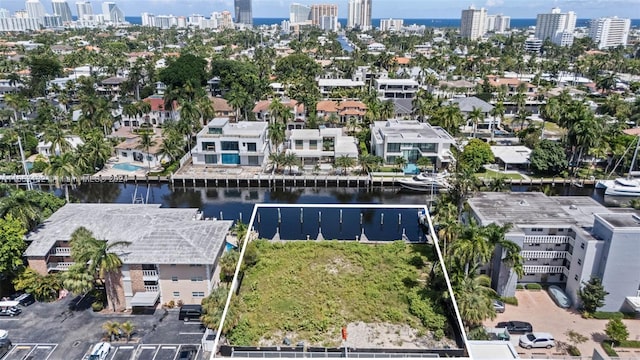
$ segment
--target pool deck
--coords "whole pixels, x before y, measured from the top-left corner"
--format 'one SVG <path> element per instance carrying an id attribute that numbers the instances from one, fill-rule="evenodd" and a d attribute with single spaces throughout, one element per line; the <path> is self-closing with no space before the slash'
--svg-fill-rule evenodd
<path id="1" fill-rule="evenodd" d="M 140 177 L 144 177 L 147 173 L 147 167 L 140 165 L 136 163 L 121 161 L 115 161 L 116 158 L 111 158 L 107 163 L 104 168 L 93 175 L 94 176 L 100 176 L 104 177 L 109 178 L 113 176 L 122 176 L 127 175 L 131 177 L 136 176 Z M 128 171 L 112 167 L 118 164 L 127 164 L 141 168 L 135 171 Z"/>

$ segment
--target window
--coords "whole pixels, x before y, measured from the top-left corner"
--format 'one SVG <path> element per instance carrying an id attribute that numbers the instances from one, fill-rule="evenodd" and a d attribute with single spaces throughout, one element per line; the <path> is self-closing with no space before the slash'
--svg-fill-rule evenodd
<path id="1" fill-rule="evenodd" d="M 210 128 L 212 127 L 208 128 L 208 134 L 215 134 L 217 135 L 222 134 L 222 128 Z"/>
<path id="2" fill-rule="evenodd" d="M 172 280 L 173 282 L 177 282 L 178 281 L 178 277 L 176 276 L 172 276 Z"/>
<path id="3" fill-rule="evenodd" d="M 565 229 L 561 228 L 562 229 L 558 229 L 558 232 L 564 232 Z"/>
<path id="4" fill-rule="evenodd" d="M 430 144 L 424 143 L 418 143 L 416 147 L 422 152 L 437 152 L 436 147 L 437 147 L 435 143 L 428 143 Z"/>
<path id="5" fill-rule="evenodd" d="M 191 280 L 193 282 L 199 282 L 203 281 L 203 277 L 201 276 L 194 276 L 196 277 L 192 277 Z"/>
<path id="6" fill-rule="evenodd" d="M 202 142 L 202 150 L 210 151 L 214 151 L 216 150 L 216 146 L 215 142 Z"/>
<path id="7" fill-rule="evenodd" d="M 188 266 L 193 267 L 202 267 L 202 264 L 191 264 Z"/>
<path id="8" fill-rule="evenodd" d="M 222 142 L 221 143 L 221 149 L 224 151 L 238 151 L 239 149 L 239 144 L 238 142 L 228 141 L 224 141 Z"/>
<path id="9" fill-rule="evenodd" d="M 127 157 L 129 155 L 125 152 L 121 152 L 121 156 L 123 157 Z"/>
<path id="10" fill-rule="evenodd" d="M 148 156 L 147 155 L 146 160 L 150 162 L 151 161 L 153 161 L 153 156 Z"/>
<path id="11" fill-rule="evenodd" d="M 176 267 L 176 264 L 170 264 L 170 267 Z"/>
<path id="12" fill-rule="evenodd" d="M 577 282 L 578 280 L 578 275 L 576 274 L 574 278 Z"/>
<path id="13" fill-rule="evenodd" d="M 585 243 L 583 242 L 582 241 L 580 246 L 582 250 L 583 249 L 585 248 Z"/>
<path id="14" fill-rule="evenodd" d="M 577 265 L 581 265 L 582 263 L 581 259 L 578 259 L 577 263 L 579 264 Z"/>
<path id="15" fill-rule="evenodd" d="M 192 297 L 204 297 L 204 292 L 192 292 Z"/>
<path id="16" fill-rule="evenodd" d="M 303 140 L 295 140 L 295 149 L 300 150 L 304 149 L 303 148 Z"/>
<path id="17" fill-rule="evenodd" d="M 253 166 L 258 166 L 259 164 L 259 157 L 257 156 L 248 156 L 248 165 Z"/>
<path id="18" fill-rule="evenodd" d="M 256 143 L 247 143 L 247 151 L 250 152 L 256 152 L 257 150 L 257 148 Z"/>
<path id="19" fill-rule="evenodd" d="M 400 144 L 398 143 L 388 143 L 387 146 L 387 152 L 391 152 L 396 153 L 400 152 Z"/>
<path id="20" fill-rule="evenodd" d="M 217 164 L 217 155 L 205 154 L 205 164 Z"/>
<path id="21" fill-rule="evenodd" d="M 174 293 L 173 291 L 173 297 L 180 297 L 180 292 L 175 291 Z"/>
<path id="22" fill-rule="evenodd" d="M 309 149 L 312 150 L 317 150 L 318 146 L 318 141 L 316 140 L 310 140 L 309 143 Z"/>

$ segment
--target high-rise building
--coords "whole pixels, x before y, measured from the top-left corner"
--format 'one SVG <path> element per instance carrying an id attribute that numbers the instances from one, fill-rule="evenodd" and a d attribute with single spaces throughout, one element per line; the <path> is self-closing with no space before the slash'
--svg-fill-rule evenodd
<path id="1" fill-rule="evenodd" d="M 58 15 L 45 14 L 43 18 L 43 26 L 46 28 L 53 28 L 62 27 L 62 20 L 60 16 Z"/>
<path id="2" fill-rule="evenodd" d="M 15 17 L 8 17 L 4 18 L 0 17 L 0 31 L 25 31 L 38 30 L 40 29 L 40 25 L 38 20 L 33 18 L 25 17 Z"/>
<path id="3" fill-rule="evenodd" d="M 155 25 L 155 15 L 150 13 L 144 12 L 142 13 L 141 14 L 141 20 L 142 26 L 154 27 Z"/>
<path id="4" fill-rule="evenodd" d="M 290 16 L 289 18 L 290 24 L 300 24 L 311 23 L 311 7 L 302 4 L 296 3 L 292 3 L 290 6 Z"/>
<path id="5" fill-rule="evenodd" d="M 461 18 L 461 22 L 460 33 L 462 37 L 467 38 L 474 40 L 482 37 L 486 32 L 487 12 L 485 8 L 477 9 L 476 10 L 474 6 L 470 6 L 467 10 L 462 10 Z"/>
<path id="6" fill-rule="evenodd" d="M 77 13 L 78 17 L 77 15 L 78 20 L 91 20 L 93 16 L 93 9 L 91 3 L 88 1 L 78 1 L 79 2 L 76 2 Z"/>
<path id="7" fill-rule="evenodd" d="M 371 20 L 372 0 L 349 0 L 348 7 L 347 28 L 359 28 L 363 30 L 369 30 L 371 27 Z"/>
<path id="8" fill-rule="evenodd" d="M 251 26 L 253 24 L 252 11 L 252 0 L 234 0 L 235 19 L 235 23 L 247 25 Z"/>
<path id="9" fill-rule="evenodd" d="M 52 0 L 52 6 L 53 14 L 60 16 L 62 22 L 69 22 L 73 21 L 72 15 L 71 12 L 69 5 L 66 0 Z"/>
<path id="10" fill-rule="evenodd" d="M 337 31 L 338 29 L 338 20 L 337 16 L 321 16 L 319 26 L 321 30 L 326 31 Z"/>
<path id="11" fill-rule="evenodd" d="M 597 44 L 599 49 L 610 48 L 620 46 L 626 46 L 630 29 L 630 19 L 625 19 L 614 17 L 603 17 L 605 18 L 592 19 L 590 23 L 589 36 Z"/>
<path id="12" fill-rule="evenodd" d="M 394 19 L 390 18 L 388 19 L 381 19 L 380 21 L 380 25 L 379 27 L 381 32 L 392 31 L 400 31 L 403 26 L 403 19 Z"/>
<path id="13" fill-rule="evenodd" d="M 0 8 L 0 19 L 7 18 L 9 18 L 10 17 L 10 13 L 8 9 L 2 8 Z"/>
<path id="14" fill-rule="evenodd" d="M 330 21 L 323 18 L 327 17 L 331 17 L 335 18 L 336 23 L 331 25 L 335 30 L 337 28 L 338 10 L 338 6 L 335 4 L 312 4 L 311 7 L 311 16 L 312 24 L 318 26 L 322 27 L 322 21 Z M 323 30 L 328 30 L 327 28 Z"/>
<path id="15" fill-rule="evenodd" d="M 501 14 L 495 15 L 486 15 L 486 31 L 489 32 L 503 33 L 510 28 L 510 16 L 505 16 Z"/>
<path id="16" fill-rule="evenodd" d="M 577 17 L 574 12 L 562 13 L 559 8 L 552 8 L 551 13 L 539 14 L 537 16 L 535 36 L 542 41 L 549 39 L 554 43 L 561 46 L 569 46 L 573 43 L 574 33 Z"/>
<path id="17" fill-rule="evenodd" d="M 120 23 L 124 22 L 124 14 L 114 2 L 102 2 L 102 11 L 105 21 L 115 23 Z"/>
<path id="18" fill-rule="evenodd" d="M 27 13 L 29 18 L 33 18 L 38 19 L 39 23 L 42 24 L 44 20 L 44 17 L 46 13 L 44 7 L 40 1 L 41 0 L 27 0 L 25 5 Z"/>

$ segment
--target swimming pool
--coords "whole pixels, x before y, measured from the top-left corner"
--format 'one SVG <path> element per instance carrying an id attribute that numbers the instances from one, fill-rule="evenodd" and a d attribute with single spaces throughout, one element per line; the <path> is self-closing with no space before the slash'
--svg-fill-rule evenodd
<path id="1" fill-rule="evenodd" d="M 111 166 L 115 169 L 132 172 L 137 171 L 143 169 L 142 167 L 134 165 L 127 163 L 118 163 Z"/>

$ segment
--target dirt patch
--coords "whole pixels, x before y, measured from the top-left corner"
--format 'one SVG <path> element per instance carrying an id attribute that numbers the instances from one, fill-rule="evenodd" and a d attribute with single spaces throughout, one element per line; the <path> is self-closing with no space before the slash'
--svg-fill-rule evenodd
<path id="1" fill-rule="evenodd" d="M 317 270 L 321 269 L 325 271 L 328 275 L 349 274 L 353 274 L 360 273 L 363 271 L 362 267 L 353 264 L 349 260 L 339 256 L 327 260 L 325 264 L 317 265 L 313 265 L 312 267 Z"/>

